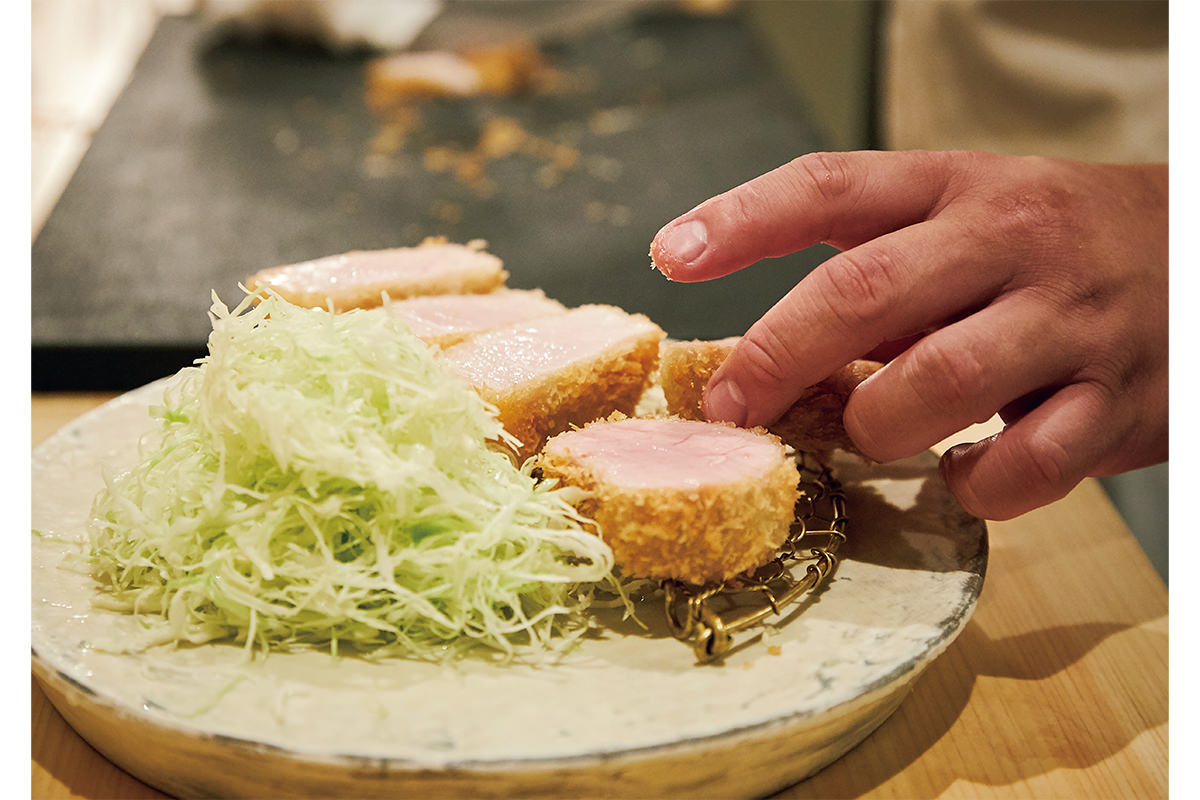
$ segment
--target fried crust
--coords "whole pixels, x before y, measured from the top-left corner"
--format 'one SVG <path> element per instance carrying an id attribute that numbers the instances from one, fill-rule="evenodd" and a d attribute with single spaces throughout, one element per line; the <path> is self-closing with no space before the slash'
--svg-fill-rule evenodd
<path id="1" fill-rule="evenodd" d="M 657 368 L 662 331 L 655 326 L 627 346 L 613 346 L 596 359 L 545 375 L 501 393 L 482 385 L 474 387 L 481 397 L 497 408 L 499 418 L 505 429 L 522 443 L 517 454 L 521 461 L 538 452 L 549 437 L 618 412 L 631 416 Z M 643 320 L 645 315 L 633 315 Z"/>
<path id="2" fill-rule="evenodd" d="M 594 521 L 602 538 L 613 550 L 615 561 L 626 575 L 658 579 L 673 579 L 699 585 L 721 582 L 771 560 L 787 537 L 793 521 L 799 473 L 779 438 L 761 429 L 755 431 L 763 437 L 763 446 L 778 448 L 778 456 L 764 473 L 750 474 L 738 482 L 662 489 L 628 487 L 602 479 L 593 469 L 565 454 L 543 450 L 535 462 L 546 478 L 556 478 L 564 484 L 582 489 L 586 496 L 575 505 L 580 513 Z"/>

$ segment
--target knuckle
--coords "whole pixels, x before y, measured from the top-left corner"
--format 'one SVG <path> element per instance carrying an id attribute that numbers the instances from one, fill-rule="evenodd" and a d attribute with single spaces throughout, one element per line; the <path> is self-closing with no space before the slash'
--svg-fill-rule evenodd
<path id="1" fill-rule="evenodd" d="M 900 262 L 890 248 L 880 246 L 868 249 L 859 248 L 841 253 L 823 270 L 828 284 L 831 310 L 846 328 L 872 327 L 882 321 L 895 306 L 896 288 L 902 283 Z"/>
<path id="2" fill-rule="evenodd" d="M 1020 190 L 999 195 L 990 201 L 999 213 L 1002 231 L 1026 241 L 1037 242 L 1052 239 L 1062 225 L 1060 204 L 1059 200 L 1039 190 Z"/>
<path id="3" fill-rule="evenodd" d="M 800 156 L 791 162 L 795 170 L 805 179 L 824 201 L 833 203 L 842 200 L 851 192 L 854 185 L 850 178 L 849 166 L 843 153 L 817 152 Z"/>
<path id="4" fill-rule="evenodd" d="M 794 361 L 786 342 L 768 327 L 753 328 L 743 337 L 738 347 L 741 364 L 744 376 L 757 385 L 771 385 L 785 382 L 794 371 Z"/>
<path id="5" fill-rule="evenodd" d="M 1050 170 L 1039 158 L 1025 162 L 1032 166 L 1032 172 L 1023 179 L 1003 188 L 987 198 L 987 203 L 997 231 L 1007 244 L 1020 252 L 1043 251 L 1047 248 L 1055 248 L 1067 253 L 1077 247 L 1083 236 L 1077 211 L 1081 200 L 1060 181 L 1051 179 Z"/>
<path id="6" fill-rule="evenodd" d="M 762 209 L 764 205 L 769 205 L 769 200 L 764 204 L 764 199 L 757 185 L 751 183 L 741 187 L 736 191 L 729 192 L 722 196 L 722 213 L 726 219 L 737 227 L 742 228 L 753 226 L 762 215 Z"/>
<path id="7" fill-rule="evenodd" d="M 988 373 L 987 364 L 968 347 L 952 348 L 934 336 L 923 340 L 913 347 L 910 357 L 904 360 L 903 376 L 919 400 L 931 414 L 959 417 L 974 405 L 975 399 L 983 395 Z"/>
<path id="8" fill-rule="evenodd" d="M 1034 490 L 1041 492 L 1053 490 L 1055 494 L 1063 494 L 1083 476 L 1075 477 L 1074 457 L 1070 450 L 1054 437 L 1046 434 L 1034 434 L 1023 452 L 1023 463 L 1016 465 L 1016 469 L 1023 471 L 1026 483 Z"/>
<path id="9" fill-rule="evenodd" d="M 1142 366 L 1132 354 L 1117 346 L 1107 347 L 1102 345 L 1097 347 L 1087 355 L 1088 360 L 1076 375 L 1076 379 L 1089 385 L 1103 407 L 1112 407 L 1119 404 L 1121 397 L 1126 391 L 1130 383 L 1136 381 L 1138 373 Z"/>
<path id="10" fill-rule="evenodd" d="M 1108 303 L 1107 294 L 1103 287 L 1094 284 L 1088 280 L 1088 276 L 1069 268 L 1053 270 L 1044 266 L 1037 280 L 1028 287 L 1031 295 L 1048 306 L 1047 312 L 1055 318 L 1083 323 L 1095 322 L 1095 315 L 1103 310 Z"/>
<path id="11" fill-rule="evenodd" d="M 855 180 L 853 170 L 845 154 L 833 153 L 810 153 L 793 160 L 782 173 L 794 184 L 789 187 L 789 195 L 801 198 L 817 209 L 833 209 L 843 215 L 850 213 L 860 201 L 864 187 L 861 181 Z M 827 242 L 833 239 L 839 213 L 826 213 L 824 222 L 816 229 L 817 241 Z"/>
<path id="12" fill-rule="evenodd" d="M 1089 276 L 1069 267 L 1054 269 L 1046 267 L 1036 282 L 1016 290 L 1013 294 L 1036 320 L 1044 342 L 1057 341 L 1056 353 L 1065 365 L 1071 365 L 1085 378 L 1094 378 L 1104 383 L 1128 372 L 1136 359 L 1126 333 L 1136 328 L 1137 322 L 1129 317 L 1129 312 L 1113 302 L 1107 289 L 1091 281 Z M 1080 338 L 1079 333 L 1086 331 L 1086 339 Z"/>

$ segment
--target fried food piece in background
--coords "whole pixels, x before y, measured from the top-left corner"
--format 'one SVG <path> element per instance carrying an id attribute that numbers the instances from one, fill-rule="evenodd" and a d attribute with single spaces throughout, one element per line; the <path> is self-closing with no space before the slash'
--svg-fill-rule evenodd
<path id="1" fill-rule="evenodd" d="M 366 251 L 355 251 L 262 270 L 246 279 L 246 285 L 250 290 L 269 289 L 296 305 L 345 311 L 353 308 L 370 308 L 382 305 L 385 292 L 393 300 L 426 295 L 480 293 L 490 292 L 502 287 L 509 277 L 500 258 L 487 252 L 485 241 L 475 240 L 465 245 L 450 243 L 442 238 L 429 238 L 418 246 Z"/>
<path id="2" fill-rule="evenodd" d="M 510 44 L 475 48 L 461 52 L 436 50 L 399 52 L 378 57 L 368 63 L 366 77 L 366 100 L 369 107 L 377 113 L 416 100 L 441 97 L 504 96 L 515 94 L 535 86 L 540 76 L 546 73 L 547 68 L 539 50 L 530 42 L 515 42 Z"/>

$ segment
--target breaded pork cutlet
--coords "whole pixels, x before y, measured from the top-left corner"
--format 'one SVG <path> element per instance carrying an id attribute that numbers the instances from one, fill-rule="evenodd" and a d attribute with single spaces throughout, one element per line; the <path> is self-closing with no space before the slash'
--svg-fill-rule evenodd
<path id="1" fill-rule="evenodd" d="M 265 269 L 247 278 L 246 285 L 250 290 L 270 289 L 295 305 L 318 308 L 331 308 L 339 312 L 357 308 L 370 308 L 382 305 L 384 293 L 393 301 L 416 296 L 491 292 L 503 286 L 508 276 L 499 257 L 486 252 L 483 241 L 474 241 L 465 245 L 449 243 L 442 239 L 428 239 L 418 246 L 365 251 L 359 250 L 298 263 Z"/>
<path id="2" fill-rule="evenodd" d="M 474 335 L 508 325 L 565 313 L 568 309 L 563 304 L 548 297 L 540 290 L 500 289 L 486 294 L 461 294 L 415 297 L 390 303 L 389 310 L 403 320 L 414 335 L 434 347 L 445 348 L 455 345 Z"/>
<path id="3" fill-rule="evenodd" d="M 843 416 L 850 392 L 881 367 L 881 363 L 865 360 L 856 360 L 839 369 L 827 378 L 805 390 L 793 405 L 777 420 L 765 427 L 786 443 L 799 450 L 810 452 L 826 452 L 838 449 L 861 455 L 845 430 Z M 662 348 L 659 378 L 669 413 L 689 419 L 705 420 L 702 408 L 703 391 L 710 378 L 732 351 L 739 336 L 713 341 L 689 341 L 665 342 Z"/>
<path id="4" fill-rule="evenodd" d="M 601 537 L 612 548 L 616 562 L 627 576 L 680 580 L 699 585 L 723 581 L 771 560 L 788 535 L 793 520 L 799 474 L 780 439 L 760 429 L 750 430 L 724 424 L 665 417 L 649 419 L 628 418 L 603 420 L 549 439 L 536 461 L 544 476 L 584 490 L 577 510 L 597 523 Z"/>
<path id="5" fill-rule="evenodd" d="M 472 337 L 442 352 L 442 357 L 487 401 L 497 407 L 504 428 L 522 443 L 518 456 L 523 459 L 537 452 L 548 437 L 618 411 L 631 414 L 655 371 L 663 331 L 642 314 L 630 314 L 613 306 L 585 305 L 558 315 L 499 328 Z"/>

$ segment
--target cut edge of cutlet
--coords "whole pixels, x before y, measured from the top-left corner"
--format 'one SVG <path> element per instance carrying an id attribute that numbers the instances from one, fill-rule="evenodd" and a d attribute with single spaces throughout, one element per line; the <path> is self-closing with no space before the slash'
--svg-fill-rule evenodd
<path id="1" fill-rule="evenodd" d="M 498 411 L 498 416 L 505 429 L 521 443 L 517 456 L 523 460 L 537 453 L 549 437 L 607 416 L 615 412 L 632 415 L 655 374 L 659 356 L 659 348 L 664 332 L 645 315 L 626 312 L 615 306 L 592 305 L 578 308 L 607 308 L 619 313 L 630 328 L 614 336 L 613 341 L 590 358 L 576 360 L 511 387 L 499 390 L 483 385 L 473 384 L 473 388 Z M 487 335 L 502 335 L 507 328 L 490 330 Z M 514 330 L 521 330 L 522 324 L 508 326 Z"/>
<path id="2" fill-rule="evenodd" d="M 401 318 L 412 331 L 413 319 L 405 312 L 428 304 L 460 298 L 472 303 L 472 298 L 480 298 L 481 303 L 492 299 L 501 304 L 509 302 L 535 310 L 529 313 L 496 324 L 480 325 L 468 328 L 448 326 L 441 331 L 425 333 L 417 330 L 411 332 L 431 347 L 444 350 L 464 342 L 473 337 L 512 325 L 527 324 L 543 318 L 565 314 L 570 309 L 559 301 L 549 297 L 540 289 L 524 289 L 500 287 L 493 291 L 480 293 L 429 295 L 404 298 L 390 304 L 391 312 Z M 417 313 L 417 319 L 424 321 Z"/>
<path id="3" fill-rule="evenodd" d="M 244 283 L 251 292 L 268 289 L 294 305 L 311 308 L 330 308 L 336 312 L 379 307 L 384 304 L 384 297 L 395 300 L 432 295 L 489 293 L 505 286 L 509 276 L 500 258 L 487 251 L 484 240 L 473 240 L 465 244 L 450 243 L 443 237 L 430 237 L 414 247 L 385 248 L 377 250 L 354 250 L 264 269 L 247 277 Z M 472 264 L 449 264 L 433 274 L 413 275 L 398 274 L 384 280 L 334 283 L 327 278 L 311 280 L 308 286 L 288 286 L 300 281 L 305 272 L 321 272 L 353 258 L 372 257 L 395 252 L 411 253 L 423 250 L 450 250 L 458 254 L 465 252 L 479 256 Z"/>
<path id="4" fill-rule="evenodd" d="M 592 468 L 546 447 L 534 461 L 545 477 L 582 490 L 584 496 L 575 506 L 582 515 L 594 521 L 599 536 L 609 545 L 624 575 L 663 580 L 678 580 L 697 585 L 718 584 L 772 560 L 789 534 L 795 517 L 799 472 L 779 438 L 760 428 L 748 430 L 762 437 L 764 447 L 774 446 L 779 452 L 765 472 L 756 471 L 739 481 L 670 488 L 628 488 L 598 476 Z"/>
<path id="5" fill-rule="evenodd" d="M 658 357 L 658 338 L 652 330 L 631 338 L 622 346 L 615 344 L 586 362 L 575 362 L 508 391 L 502 397 L 488 398 L 499 409 L 501 422 L 522 444 L 518 456 L 523 459 L 535 454 L 551 436 L 605 417 L 614 412 L 632 415 L 651 380 Z"/>

